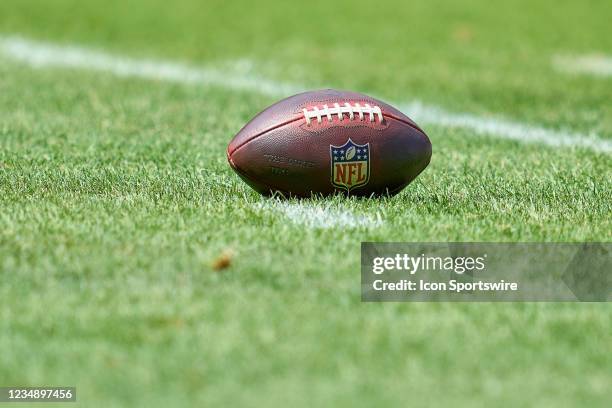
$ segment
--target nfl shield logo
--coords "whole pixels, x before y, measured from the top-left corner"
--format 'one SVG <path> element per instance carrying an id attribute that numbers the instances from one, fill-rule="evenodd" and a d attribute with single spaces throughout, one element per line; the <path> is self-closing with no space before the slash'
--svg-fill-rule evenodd
<path id="1" fill-rule="evenodd" d="M 370 169 L 370 159 L 369 144 L 361 145 L 355 144 L 350 138 L 344 145 L 340 146 L 330 145 L 331 165 L 331 180 L 333 185 L 346 190 L 349 192 L 353 189 L 364 185 L 369 181 Z"/>

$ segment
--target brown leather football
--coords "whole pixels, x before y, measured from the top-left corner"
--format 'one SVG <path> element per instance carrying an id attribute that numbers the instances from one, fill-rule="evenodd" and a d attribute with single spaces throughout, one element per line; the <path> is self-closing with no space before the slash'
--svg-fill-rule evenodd
<path id="1" fill-rule="evenodd" d="M 228 160 L 231 166 L 247 184 L 262 194 L 279 192 L 287 196 L 307 197 L 314 194 L 329 195 L 338 192 L 357 196 L 390 195 L 397 194 L 430 164 L 431 144 L 425 133 L 409 118 L 398 110 L 383 102 L 362 94 L 328 89 L 303 93 L 289 97 L 267 108 L 245 125 L 231 141 L 227 150 Z"/>

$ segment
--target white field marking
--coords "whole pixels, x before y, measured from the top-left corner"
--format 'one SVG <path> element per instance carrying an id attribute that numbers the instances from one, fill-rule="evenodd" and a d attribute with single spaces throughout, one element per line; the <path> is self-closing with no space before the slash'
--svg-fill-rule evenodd
<path id="1" fill-rule="evenodd" d="M 276 97 L 286 96 L 303 91 L 306 87 L 295 84 L 283 83 L 254 75 L 239 69 L 224 69 L 208 67 L 196 67 L 181 63 L 161 60 L 146 60 L 124 57 L 75 46 L 65 46 L 33 41 L 17 37 L 0 37 L 0 54 L 36 68 L 51 67 L 77 68 L 109 73 L 122 77 L 134 77 L 188 84 L 211 85 L 235 90 L 256 92 Z M 601 138 L 596 135 L 554 130 L 490 116 L 485 118 L 473 114 L 449 112 L 440 107 L 423 104 L 418 101 L 412 101 L 398 104 L 401 109 L 412 117 L 418 123 L 427 123 L 433 125 L 468 129 L 476 134 L 485 135 L 527 143 L 538 143 L 555 147 L 580 147 L 607 153 L 612 152 L 612 141 Z M 246 60 L 240 60 L 242 65 L 251 63 Z"/>
<path id="2" fill-rule="evenodd" d="M 383 224 L 380 214 L 376 213 L 376 217 L 360 214 L 356 214 L 349 210 L 337 208 L 329 204 L 318 205 L 310 203 L 300 202 L 291 202 L 273 199 L 269 199 L 264 202 L 260 202 L 256 206 L 257 209 L 268 211 L 274 214 L 281 214 L 288 220 L 294 224 L 301 225 L 311 228 L 327 229 L 340 228 L 356 228 L 360 227 L 369 228 L 376 228 Z"/>
<path id="3" fill-rule="evenodd" d="M 109 73 L 121 77 L 131 77 L 187 84 L 209 85 L 220 86 L 232 89 L 257 92 L 263 94 L 275 96 L 284 95 L 300 92 L 301 88 L 251 75 L 244 75 L 245 60 L 239 60 L 236 68 L 244 73 L 236 75 L 224 69 L 191 66 L 183 63 L 160 60 L 138 59 L 120 56 L 76 46 L 66 46 L 28 40 L 18 37 L 0 37 L 0 52 L 6 56 L 35 68 L 52 67 L 85 69 L 89 70 Z"/>
<path id="4" fill-rule="evenodd" d="M 558 131 L 500 118 L 487 118 L 467 113 L 452 113 L 436 107 L 423 104 L 417 101 L 408 104 L 398 105 L 401 110 L 408 113 L 410 117 L 417 118 L 417 123 L 469 129 L 476 134 L 495 136 L 499 138 L 508 139 L 528 143 L 538 143 L 555 147 L 582 147 L 598 152 L 612 153 L 612 140 L 607 140 L 599 137 L 595 134 L 585 134 L 560 130 Z"/>
<path id="5" fill-rule="evenodd" d="M 612 56 L 608 56 L 601 54 L 590 54 L 592 55 L 572 56 L 555 56 L 553 59 L 553 66 L 557 69 L 561 71 L 578 74 L 587 74 L 604 77 L 608 77 L 612 76 Z"/>

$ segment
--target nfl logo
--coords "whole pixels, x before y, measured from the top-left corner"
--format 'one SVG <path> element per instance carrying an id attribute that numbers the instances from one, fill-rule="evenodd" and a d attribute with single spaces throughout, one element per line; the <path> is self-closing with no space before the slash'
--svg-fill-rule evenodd
<path id="1" fill-rule="evenodd" d="M 340 146 L 330 145 L 331 165 L 331 180 L 333 185 L 346 190 L 349 192 L 353 189 L 365 185 L 369 181 L 370 169 L 370 159 L 369 144 L 361 145 L 355 144 L 350 138 L 344 145 Z"/>

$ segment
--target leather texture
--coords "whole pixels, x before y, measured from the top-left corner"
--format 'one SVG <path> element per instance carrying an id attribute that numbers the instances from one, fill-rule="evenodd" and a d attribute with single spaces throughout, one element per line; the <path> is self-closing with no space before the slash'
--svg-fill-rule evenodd
<path id="1" fill-rule="evenodd" d="M 313 194 L 328 195 L 338 192 L 357 196 L 392 195 L 400 191 L 427 167 L 431 156 L 431 143 L 423 131 L 408 117 L 388 104 L 362 94 L 332 90 L 324 90 L 303 93 L 285 99 L 264 110 L 243 127 L 228 145 L 227 155 L 231 166 L 247 184 L 262 194 L 281 193 L 287 196 L 309 197 Z M 348 190 L 332 183 L 334 176 L 330 146 L 344 146 L 350 138 L 355 145 L 369 145 L 368 178 L 366 183 Z M 332 106 L 336 103 L 342 105 L 347 102 L 353 105 L 357 103 L 381 107 L 384 120 L 370 121 L 367 114 L 361 121 L 357 114 L 351 121 L 348 114 L 343 115 L 343 121 L 335 114 L 330 122 L 324 115 L 320 124 L 316 119 L 307 124 L 303 112 L 304 108 L 321 107 L 325 104 Z"/>

